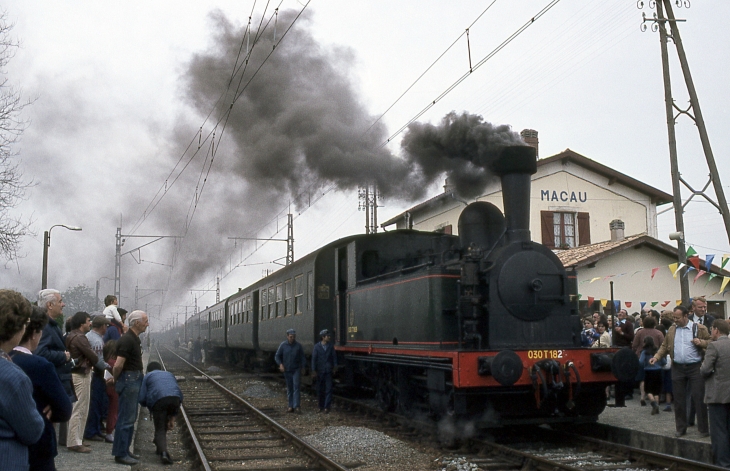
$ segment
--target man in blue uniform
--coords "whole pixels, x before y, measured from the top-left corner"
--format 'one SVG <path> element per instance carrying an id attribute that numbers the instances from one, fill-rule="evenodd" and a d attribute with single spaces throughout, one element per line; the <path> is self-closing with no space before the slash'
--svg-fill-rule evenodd
<path id="1" fill-rule="evenodd" d="M 336 353 L 333 345 L 330 345 L 331 334 L 326 328 L 320 332 L 321 342 L 315 344 L 312 356 L 312 374 L 314 379 L 318 379 L 318 383 L 317 387 L 320 412 L 329 413 L 332 400 L 333 390 L 333 384 L 332 377 L 333 371 L 337 365 Z"/>
<path id="2" fill-rule="evenodd" d="M 281 371 L 285 376 L 287 386 L 288 412 L 300 412 L 300 390 L 301 370 L 306 366 L 306 361 L 303 349 L 300 343 L 296 341 L 296 332 L 293 328 L 286 331 L 287 339 L 280 344 L 275 355 L 275 361 Z"/>

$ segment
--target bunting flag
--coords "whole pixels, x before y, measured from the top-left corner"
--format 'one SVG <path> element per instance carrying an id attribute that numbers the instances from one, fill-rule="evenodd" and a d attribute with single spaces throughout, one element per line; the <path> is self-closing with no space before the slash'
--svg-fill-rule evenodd
<path id="1" fill-rule="evenodd" d="M 595 299 L 594 297 L 590 296 L 588 298 L 588 304 L 591 305 L 594 303 Z"/>
<path id="2" fill-rule="evenodd" d="M 654 277 L 659 270 L 661 268 L 657 267 L 654 267 L 656 268 L 652 268 L 651 273 L 651 279 L 653 280 Z"/>
<path id="3" fill-rule="evenodd" d="M 655 307 L 658 303 L 659 305 L 659 302 L 651 302 L 651 307 Z"/>
<path id="4" fill-rule="evenodd" d="M 620 300 L 615 300 L 613 301 L 615 312 L 618 312 L 620 309 Z"/>
<path id="5" fill-rule="evenodd" d="M 676 278 L 678 273 L 682 268 L 686 266 L 686 264 L 684 263 L 680 263 L 674 272 L 673 277 Z M 675 265 L 677 264 L 673 264 L 671 265 Z"/>
<path id="6" fill-rule="evenodd" d="M 703 270 L 699 270 L 697 275 L 694 277 L 693 284 L 695 284 L 698 278 L 699 279 L 703 274 L 707 273 Z"/>
<path id="7" fill-rule="evenodd" d="M 578 294 L 577 296 L 579 300 L 582 298 L 582 294 Z"/>
<path id="8" fill-rule="evenodd" d="M 700 266 L 700 260 L 699 256 L 695 255 L 691 257 L 690 256 L 689 261 L 695 269 L 699 270 Z"/>
<path id="9" fill-rule="evenodd" d="M 661 304 L 662 307 L 666 307 L 671 301 L 665 301 L 662 303 Z"/>
<path id="10" fill-rule="evenodd" d="M 719 292 L 722 293 L 724 292 L 725 288 L 730 281 L 730 277 L 726 276 L 724 278 L 720 288 Z"/>
<path id="11" fill-rule="evenodd" d="M 590 282 L 590 283 L 594 283 L 593 282 L 601 279 L 601 277 L 595 277 L 591 279 Z"/>
<path id="12" fill-rule="evenodd" d="M 722 258 L 721 267 L 722 268 L 724 269 L 730 259 L 730 254 L 723 254 Z"/>
<path id="13" fill-rule="evenodd" d="M 646 304 L 646 302 L 642 301 L 641 303 L 640 301 L 641 309 L 643 310 Z"/>
<path id="14" fill-rule="evenodd" d="M 607 306 L 608 300 L 606 299 L 601 298 L 600 300 L 602 307 L 606 308 L 605 307 Z"/>
<path id="15" fill-rule="evenodd" d="M 681 305 L 682 301 L 683 300 L 679 299 L 677 301 L 676 299 L 676 304 L 677 306 Z"/>
<path id="16" fill-rule="evenodd" d="M 692 246 L 689 246 L 689 247 L 686 252 L 686 256 L 689 258 L 697 255 L 697 253 Z"/>
<path id="17" fill-rule="evenodd" d="M 714 259 L 715 254 L 707 254 L 705 257 L 705 265 L 706 269 L 708 272 L 712 270 L 711 269 L 712 262 Z"/>
<path id="18" fill-rule="evenodd" d="M 710 273 L 709 276 L 708 282 L 718 275 L 714 273 Z"/>
<path id="19" fill-rule="evenodd" d="M 626 302 L 624 303 L 627 308 L 631 308 L 632 306 L 632 302 Z"/>
<path id="20" fill-rule="evenodd" d="M 676 278 L 676 276 L 678 269 L 679 264 L 677 263 L 671 263 L 673 264 L 669 264 L 668 267 L 671 273 L 673 274 L 674 278 Z"/>

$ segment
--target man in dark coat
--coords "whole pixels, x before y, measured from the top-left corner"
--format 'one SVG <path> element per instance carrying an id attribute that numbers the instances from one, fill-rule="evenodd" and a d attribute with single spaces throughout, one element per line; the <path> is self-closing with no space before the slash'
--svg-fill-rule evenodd
<path id="1" fill-rule="evenodd" d="M 618 319 L 617 324 L 613 331 L 612 343 L 614 347 L 631 347 L 634 339 L 634 328 L 632 323 L 628 318 L 628 314 L 625 309 L 621 309 L 617 315 Z M 617 382 L 615 389 L 615 407 L 625 407 L 625 400 L 632 398 L 635 381 L 629 381 L 627 382 Z"/>
<path id="2" fill-rule="evenodd" d="M 300 390 L 301 370 L 305 368 L 306 360 L 303 348 L 300 343 L 296 341 L 296 332 L 293 328 L 286 331 L 287 339 L 280 344 L 275 355 L 275 361 L 281 371 L 285 376 L 287 386 L 288 412 L 299 412 L 300 404 Z"/>
<path id="3" fill-rule="evenodd" d="M 38 306 L 45 309 L 49 318 L 48 324 L 44 327 L 40 342 L 34 354 L 43 357 L 53 364 L 57 374 L 71 402 L 75 402 L 76 398 L 73 387 L 71 370 L 73 366 L 70 353 L 66 348 L 61 327 L 57 322 L 62 322 L 64 303 L 59 291 L 54 289 L 46 289 L 40 291 L 38 295 Z M 58 444 L 66 447 L 67 425 L 67 420 L 59 424 Z"/>
<path id="4" fill-rule="evenodd" d="M 334 346 L 329 344 L 331 337 L 330 333 L 326 328 L 320 332 L 321 342 L 315 344 L 312 356 L 312 374 L 315 379 L 319 379 L 317 387 L 320 412 L 329 413 L 331 405 L 333 392 L 333 384 L 332 375 L 334 370 L 337 365 L 337 358 Z"/>
<path id="5" fill-rule="evenodd" d="M 33 385 L 33 399 L 44 423 L 44 429 L 40 439 L 34 444 L 29 446 L 28 453 L 30 469 L 36 471 L 56 471 L 54 459 L 57 454 L 57 443 L 55 430 L 52 421 L 68 421 L 72 412 L 72 405 L 56 373 L 53 365 L 44 358 L 33 354 L 37 347 L 44 328 L 49 321 L 44 309 L 34 306 L 29 323 L 19 344 L 10 354 L 14 364 L 20 367 L 30 379 Z"/>
<path id="6" fill-rule="evenodd" d="M 705 394 L 704 399 L 709 411 L 709 426 L 714 463 L 718 466 L 730 468 L 730 338 L 728 338 L 730 327 L 725 319 L 718 319 L 712 324 L 711 335 L 713 341 L 709 344 L 700 370 L 705 379 Z"/>

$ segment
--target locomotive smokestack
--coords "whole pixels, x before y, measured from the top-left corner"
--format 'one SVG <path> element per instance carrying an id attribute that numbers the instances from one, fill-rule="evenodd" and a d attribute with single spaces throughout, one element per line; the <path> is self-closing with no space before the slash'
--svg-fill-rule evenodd
<path id="1" fill-rule="evenodd" d="M 507 224 L 507 242 L 526 241 L 531 241 L 529 228 L 531 175 L 537 172 L 536 161 L 536 148 L 529 146 L 510 146 L 504 148 L 501 154 L 493 164 L 493 171 L 501 177 L 504 211 Z"/>

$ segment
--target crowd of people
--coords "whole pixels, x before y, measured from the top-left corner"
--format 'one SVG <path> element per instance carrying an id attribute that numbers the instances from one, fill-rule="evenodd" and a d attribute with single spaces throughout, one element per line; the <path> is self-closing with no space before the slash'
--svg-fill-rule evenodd
<path id="1" fill-rule="evenodd" d="M 66 446 L 70 452 L 89 453 L 93 451 L 91 442 L 111 442 L 115 462 L 130 465 L 138 464 L 140 458 L 132 452 L 132 438 L 139 404 L 149 407 L 155 421 L 155 443 L 163 464 L 170 464 L 174 461 L 168 453 L 166 435 L 180 406 L 182 395 L 173 376 L 161 370 L 144 376 L 140 336 L 149 324 L 147 313 L 138 310 L 128 313 L 117 305 L 117 298 L 111 295 L 106 297 L 104 311 L 96 313 L 79 312 L 67 317 L 62 327 L 64 303 L 60 291 L 49 289 L 41 290 L 34 305 L 18 292 L 2 289 L 0 293 L 0 427 L 0 471 L 56 471 L 57 446 Z M 148 372 L 159 369 L 159 365 L 149 363 Z"/>
<path id="2" fill-rule="evenodd" d="M 716 319 L 707 312 L 707 301 L 703 298 L 694 298 L 688 307 L 681 305 L 661 313 L 654 310 L 629 315 L 625 309 L 618 311 L 616 324 L 609 336 L 610 319 L 598 312 L 584 319 L 581 334 L 581 346 L 595 348 L 631 348 L 639 359 L 639 372 L 634 381 L 616 383 L 614 391 L 607 389 L 607 398 L 614 397 L 614 402 L 608 407 L 626 407 L 625 401 L 633 398 L 634 390 L 639 389 L 641 406 L 651 405 L 650 415 L 660 414 L 660 404 L 664 403 L 664 412 L 674 412 L 676 437 L 685 436 L 688 428 L 696 425 L 700 437 L 710 437 L 715 465 L 730 468 L 730 337 L 730 325 L 725 319 Z"/>

